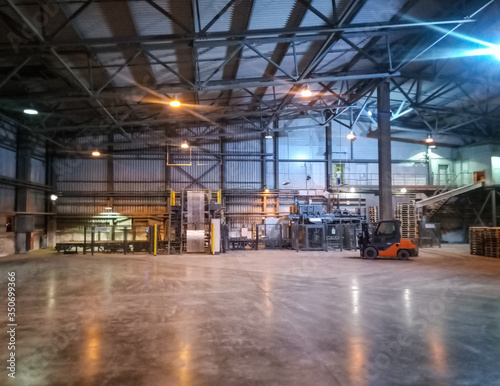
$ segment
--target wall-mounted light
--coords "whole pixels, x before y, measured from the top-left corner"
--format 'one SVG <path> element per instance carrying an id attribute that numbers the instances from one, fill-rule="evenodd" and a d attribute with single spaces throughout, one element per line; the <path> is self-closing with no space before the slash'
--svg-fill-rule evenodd
<path id="1" fill-rule="evenodd" d="M 189 143 L 187 141 L 183 141 L 180 146 L 182 149 L 186 149 L 189 148 Z"/>
<path id="2" fill-rule="evenodd" d="M 306 97 L 306 98 L 311 96 L 312 94 L 308 86 L 306 85 L 304 89 L 301 91 L 301 95 L 302 97 Z"/>
<path id="3" fill-rule="evenodd" d="M 38 111 L 36 109 L 32 108 L 27 108 L 23 110 L 24 113 L 28 115 L 37 115 L 38 113 Z"/>
<path id="4" fill-rule="evenodd" d="M 101 155 L 100 151 L 96 150 L 93 150 L 91 153 L 92 156 L 95 157 L 99 157 Z"/>
<path id="5" fill-rule="evenodd" d="M 404 194 L 405 193 L 407 193 L 407 189 L 404 187 L 399 191 Z"/>
<path id="6" fill-rule="evenodd" d="M 425 140 L 426 143 L 429 144 L 434 142 L 434 140 L 431 135 L 432 134 L 428 134 L 426 139 Z"/>
<path id="7" fill-rule="evenodd" d="M 51 201 L 55 201 L 54 202 L 58 199 L 58 196 L 54 194 L 53 193 L 50 197 Z"/>
<path id="8" fill-rule="evenodd" d="M 353 141 L 357 138 L 356 137 L 355 133 L 351 130 L 347 135 L 346 138 L 351 141 Z"/>

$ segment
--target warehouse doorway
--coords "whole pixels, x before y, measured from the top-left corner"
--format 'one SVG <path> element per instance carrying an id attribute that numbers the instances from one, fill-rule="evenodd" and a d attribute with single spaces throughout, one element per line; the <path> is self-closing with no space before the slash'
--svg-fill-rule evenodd
<path id="1" fill-rule="evenodd" d="M 448 183 L 448 166 L 450 165 L 444 164 L 439 164 L 438 167 L 438 172 L 437 185 L 447 185 Z"/>

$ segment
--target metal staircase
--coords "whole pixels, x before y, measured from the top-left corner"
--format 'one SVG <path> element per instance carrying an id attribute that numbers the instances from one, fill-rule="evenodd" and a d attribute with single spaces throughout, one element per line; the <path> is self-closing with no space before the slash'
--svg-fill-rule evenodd
<path id="1" fill-rule="evenodd" d="M 443 207 L 450 198 L 475 190 L 483 187 L 485 182 L 478 182 L 459 187 L 454 189 L 448 189 L 453 185 L 451 183 L 439 189 L 430 197 L 419 201 L 415 203 L 417 209 L 427 206 L 431 209 L 426 215 L 427 219 L 429 219 Z"/>

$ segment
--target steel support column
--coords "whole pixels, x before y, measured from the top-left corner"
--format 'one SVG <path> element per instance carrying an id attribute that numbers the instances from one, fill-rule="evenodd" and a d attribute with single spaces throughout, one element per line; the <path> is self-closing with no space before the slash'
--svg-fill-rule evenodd
<path id="1" fill-rule="evenodd" d="M 15 253 L 27 253 L 29 250 L 28 246 L 29 242 L 29 232 L 31 232 L 26 225 L 20 225 L 22 218 L 24 222 L 29 222 L 28 216 L 20 216 L 20 212 L 30 212 L 33 208 L 29 208 L 29 198 L 30 192 L 29 188 L 21 186 L 16 186 L 15 207 L 15 211 L 17 212 L 15 222 Z M 17 137 L 16 177 L 20 181 L 30 182 L 31 174 L 31 160 L 34 145 L 31 137 L 28 132 L 19 129 Z"/>
<path id="2" fill-rule="evenodd" d="M 378 151 L 379 173 L 379 211 L 381 220 L 389 220 L 393 219 L 392 191 L 391 170 L 391 143 L 390 120 L 391 116 L 390 109 L 390 99 L 389 82 L 385 81 L 378 86 L 377 91 L 378 125 Z"/>
<path id="3" fill-rule="evenodd" d="M 279 162 L 279 132 L 275 131 L 277 132 L 273 132 L 273 142 L 274 164 L 274 186 L 275 190 L 280 188 L 279 167 L 280 163 Z M 279 125 L 278 121 L 275 121 L 274 125 L 274 129 L 278 129 Z"/>
<path id="4" fill-rule="evenodd" d="M 266 156 L 262 154 L 261 159 L 261 183 L 263 190 L 266 186 L 267 188 L 266 175 Z M 261 135 L 260 143 L 261 153 L 264 154 L 266 153 L 266 141 L 264 137 L 264 135 Z"/>
<path id="5" fill-rule="evenodd" d="M 325 125 L 326 137 L 326 173 L 326 181 L 325 185 L 327 189 L 331 189 L 331 182 L 333 170 L 332 169 L 333 165 L 331 164 L 333 163 L 332 156 L 332 122 L 330 121 L 329 125 Z"/>
<path id="6" fill-rule="evenodd" d="M 492 225 L 493 227 L 497 227 L 497 221 L 496 194 L 496 190 L 494 187 L 491 196 L 492 214 Z"/>

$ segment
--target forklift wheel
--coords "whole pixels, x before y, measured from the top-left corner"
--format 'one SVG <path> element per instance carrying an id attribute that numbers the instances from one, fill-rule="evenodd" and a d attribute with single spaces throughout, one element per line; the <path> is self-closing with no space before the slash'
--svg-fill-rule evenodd
<path id="1" fill-rule="evenodd" d="M 400 259 L 405 260 L 409 259 L 410 255 L 409 251 L 402 249 L 398 251 L 397 256 Z"/>
<path id="2" fill-rule="evenodd" d="M 364 253 L 364 257 L 368 259 L 374 259 L 376 258 L 378 253 L 376 248 L 370 246 L 366 248 L 365 247 Z"/>

